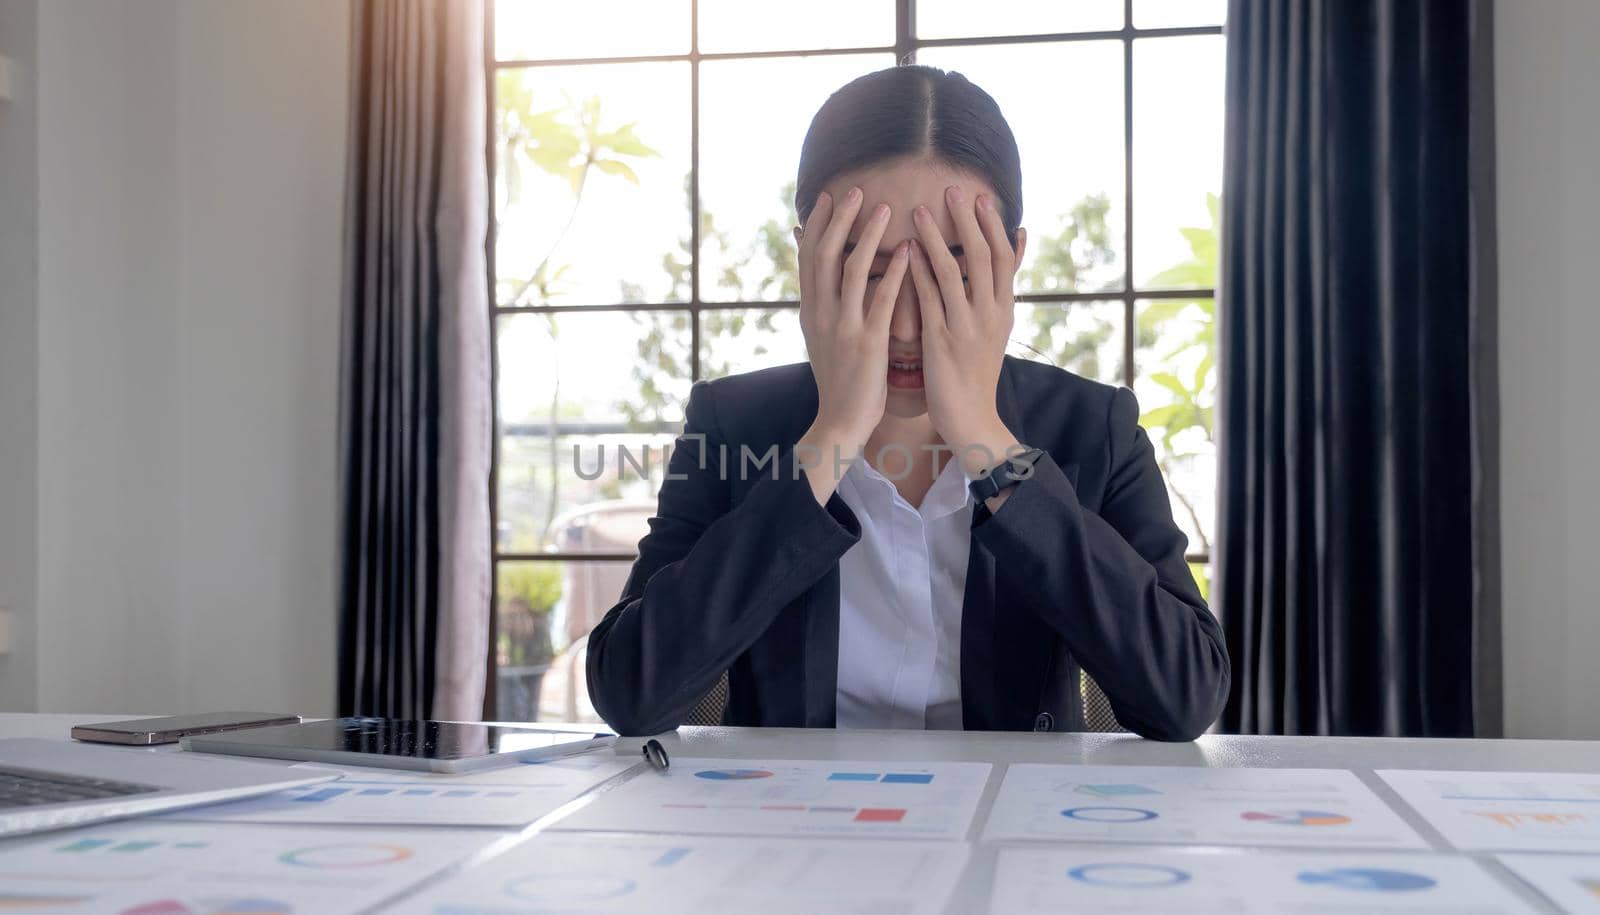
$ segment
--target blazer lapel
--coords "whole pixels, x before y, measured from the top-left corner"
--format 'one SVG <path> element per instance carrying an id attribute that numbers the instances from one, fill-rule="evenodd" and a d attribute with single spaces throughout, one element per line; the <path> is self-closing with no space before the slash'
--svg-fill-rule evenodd
<path id="1" fill-rule="evenodd" d="M 996 559 L 973 538 L 970 547 L 961 629 L 961 684 L 964 727 L 974 730 L 1029 728 L 1057 636 L 1036 614 L 1015 606 L 996 607 Z M 835 727 L 841 579 L 837 564 L 803 598 L 803 625 L 774 626 L 785 630 L 778 641 L 793 639 L 783 653 L 799 652 L 805 677 L 793 699 L 802 704 L 805 727 Z M 1015 389 L 1011 368 L 1014 358 L 1007 355 L 997 387 L 996 404 L 1000 418 L 1023 445 L 1028 443 L 1022 408 Z M 814 413 L 816 398 L 814 382 L 797 398 Z M 1075 486 L 1078 467 L 1074 464 L 1060 468 Z M 830 498 L 843 505 L 841 497 L 836 493 Z"/>

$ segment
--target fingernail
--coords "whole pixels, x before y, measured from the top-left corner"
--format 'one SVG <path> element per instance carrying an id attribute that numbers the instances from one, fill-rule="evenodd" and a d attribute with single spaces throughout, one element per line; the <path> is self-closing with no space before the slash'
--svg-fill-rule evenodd
<path id="1" fill-rule="evenodd" d="M 817 205 L 819 206 L 825 204 L 831 200 L 830 196 L 826 191 L 819 193 L 817 200 Z"/>
<path id="2" fill-rule="evenodd" d="M 980 198 L 981 204 L 986 211 L 995 211 L 995 204 L 993 198 L 989 196 L 984 196 Z"/>
<path id="3" fill-rule="evenodd" d="M 859 201 L 862 195 L 862 190 L 858 187 L 852 187 L 847 196 L 848 201 L 852 203 Z"/>
<path id="4" fill-rule="evenodd" d="M 888 205 L 884 203 L 879 203 L 875 209 L 873 215 L 873 220 L 882 220 L 888 215 L 889 209 Z"/>
<path id="5" fill-rule="evenodd" d="M 925 206 L 919 205 L 915 211 L 915 217 L 918 222 L 929 220 L 930 214 L 928 210 Z"/>
<path id="6" fill-rule="evenodd" d="M 909 248 L 909 242 L 903 240 L 896 248 L 894 256 L 897 259 L 903 259 L 908 256 Z"/>
<path id="7" fill-rule="evenodd" d="M 957 186 L 952 186 L 948 188 L 948 195 L 950 200 L 954 203 L 960 203 L 963 199 L 963 194 L 961 189 Z"/>

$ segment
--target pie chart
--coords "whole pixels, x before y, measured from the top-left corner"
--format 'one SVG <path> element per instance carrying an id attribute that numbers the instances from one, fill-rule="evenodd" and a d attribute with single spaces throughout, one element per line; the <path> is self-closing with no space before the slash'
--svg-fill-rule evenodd
<path id="1" fill-rule="evenodd" d="M 747 780 L 768 778 L 774 774 L 770 771 L 759 769 L 714 769 L 697 771 L 694 775 L 699 778 L 711 780 Z"/>
<path id="2" fill-rule="evenodd" d="M 1341 868 L 1322 871 L 1307 871 L 1296 875 L 1299 882 L 1310 885 L 1335 887 L 1340 889 L 1379 892 L 1398 892 L 1424 890 L 1438 885 L 1434 879 L 1420 874 L 1394 870 L 1361 868 Z"/>
<path id="3" fill-rule="evenodd" d="M 505 892 L 514 897 L 541 905 L 614 899 L 629 895 L 636 887 L 635 882 L 620 876 L 600 873 L 581 872 L 577 873 L 552 873 L 528 875 L 513 881 L 505 887 Z"/>
<path id="4" fill-rule="evenodd" d="M 1091 885 L 1124 888 L 1149 888 L 1174 886 L 1191 880 L 1190 874 L 1178 868 L 1161 865 L 1134 863 L 1099 863 L 1080 866 L 1068 871 L 1068 875 L 1074 880 Z"/>
<path id="5" fill-rule="evenodd" d="M 1061 816 L 1075 820 L 1100 823 L 1126 823 L 1141 822 L 1157 819 L 1158 813 L 1140 808 L 1107 806 L 1072 807 L 1061 811 Z"/>
<path id="6" fill-rule="evenodd" d="M 351 843 L 298 849 L 283 853 L 279 858 L 282 863 L 312 869 L 339 869 L 358 868 L 383 865 L 410 858 L 413 852 L 408 848 L 396 845 Z"/>
<path id="7" fill-rule="evenodd" d="M 1291 826 L 1336 826 L 1352 822 L 1350 817 L 1333 812 L 1310 810 L 1297 810 L 1283 811 L 1249 811 L 1242 814 L 1241 818 L 1246 821 Z"/>

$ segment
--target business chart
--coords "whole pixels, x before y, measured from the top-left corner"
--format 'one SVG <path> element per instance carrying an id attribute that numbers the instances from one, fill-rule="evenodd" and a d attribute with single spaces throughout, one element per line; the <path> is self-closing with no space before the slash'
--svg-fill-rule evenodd
<path id="1" fill-rule="evenodd" d="M 666 836 L 617 836 L 575 833 L 545 833 L 468 871 L 429 887 L 393 911 L 437 915 L 502 915 L 509 912 L 544 911 L 670 915 L 696 913 L 807 915 L 824 912 L 846 915 L 939 915 L 959 878 L 969 852 L 966 843 L 923 841 L 786 839 Z"/>
<path id="2" fill-rule="evenodd" d="M 1470 859 L 1449 855 L 1385 852 L 1269 852 L 1222 849 L 1155 850 L 1114 847 L 1040 846 L 1000 849 L 993 886 L 991 912 L 1060 915 L 1067 913 L 1251 913 L 1314 912 L 1320 915 L 1424 912 L 1484 915 L 1537 911 Z"/>
<path id="3" fill-rule="evenodd" d="M 249 913 L 264 915 L 355 911 L 386 899 L 505 836 L 480 830 L 395 830 L 320 828 L 313 832 L 289 827 L 140 820 L 0 841 L 0 911 L 113 912 L 125 915 L 186 915 L 190 913 Z"/>
<path id="4" fill-rule="evenodd" d="M 1426 842 L 1349 771 L 1318 769 L 1219 769 L 1184 767 L 1090 766 L 1019 764 L 1010 766 L 988 819 L 984 840 L 1047 840 L 1259 846 L 1425 848 Z"/>
<path id="5" fill-rule="evenodd" d="M 258 798 L 179 811 L 165 817 L 193 821 L 320 824 L 448 825 L 498 827 L 520 827 L 530 823 L 604 781 L 631 767 L 636 763 L 606 751 L 461 775 L 451 775 L 320 764 L 291 767 L 341 773 L 341 780 L 289 790 Z"/>
<path id="6" fill-rule="evenodd" d="M 702 759 L 673 759 L 670 770 L 641 772 L 554 825 L 554 829 L 701 834 L 791 836 L 866 836 L 950 839 L 964 839 L 991 767 L 986 763 L 917 763 Z"/>
<path id="7" fill-rule="evenodd" d="M 1600 913 L 1600 856 L 1511 854 L 1497 856 L 1498 861 L 1566 912 L 1575 913 Z"/>
<path id="8" fill-rule="evenodd" d="M 1379 770 L 1378 774 L 1453 845 L 1462 850 L 1533 851 L 1600 853 L 1600 774 L 1398 770 Z"/>

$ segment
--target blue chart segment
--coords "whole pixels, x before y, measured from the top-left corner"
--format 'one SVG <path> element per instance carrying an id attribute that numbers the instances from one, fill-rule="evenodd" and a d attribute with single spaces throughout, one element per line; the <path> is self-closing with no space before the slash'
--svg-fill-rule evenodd
<path id="1" fill-rule="evenodd" d="M 696 777 L 709 780 L 745 780 L 769 778 L 773 775 L 772 771 L 757 769 L 714 769 L 695 772 Z"/>
<path id="2" fill-rule="evenodd" d="M 1061 811 L 1061 816 L 1070 819 L 1100 823 L 1129 823 L 1150 821 L 1159 817 L 1156 812 L 1140 808 L 1106 806 L 1071 807 Z"/>
<path id="3" fill-rule="evenodd" d="M 503 798 L 520 796 L 523 792 L 519 790 L 477 788 L 411 787 L 415 782 L 398 782 L 379 787 L 321 787 L 313 789 L 290 789 L 304 791 L 292 797 L 293 802 L 308 803 L 321 803 L 344 797 L 388 797 L 393 796 L 442 798 L 487 797 Z M 344 779 L 346 785 L 359 785 L 358 780 Z"/>
<path id="4" fill-rule="evenodd" d="M 931 784 L 934 778 L 933 773 L 916 773 L 894 772 L 887 773 L 867 772 L 833 772 L 828 775 L 827 780 L 837 782 L 875 782 L 889 784 Z"/>
<path id="5" fill-rule="evenodd" d="M 1124 888 L 1154 888 L 1175 886 L 1189 881 L 1192 877 L 1188 872 L 1172 866 L 1136 863 L 1097 863 L 1071 868 L 1067 875 L 1078 882 L 1096 886 Z"/>
<path id="6" fill-rule="evenodd" d="M 1360 868 L 1342 868 L 1323 871 L 1304 871 L 1297 875 L 1299 882 L 1309 885 L 1337 887 L 1341 889 L 1380 892 L 1400 892 L 1424 890 L 1438 885 L 1434 879 L 1420 874 L 1395 870 Z"/>
<path id="7" fill-rule="evenodd" d="M 654 861 L 652 866 L 660 868 L 670 867 L 680 861 L 690 853 L 692 849 L 685 847 L 677 847 L 668 850 L 662 854 Z"/>
<path id="8" fill-rule="evenodd" d="M 880 780 L 884 783 L 915 784 L 928 784 L 932 782 L 934 775 L 923 773 L 888 773 Z"/>
<path id="9" fill-rule="evenodd" d="M 65 853 L 81 853 L 99 851 L 118 853 L 136 853 L 162 847 L 191 850 L 204 849 L 209 846 L 209 842 L 187 842 L 165 843 L 157 841 L 139 840 L 125 841 L 97 838 L 86 838 L 67 845 L 57 847 L 54 851 Z"/>

